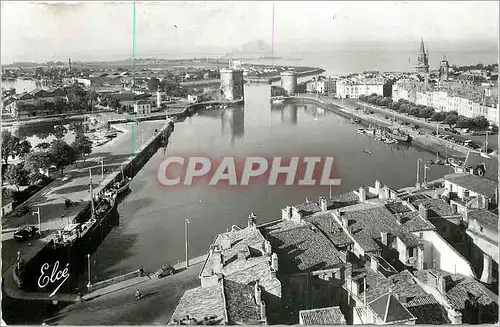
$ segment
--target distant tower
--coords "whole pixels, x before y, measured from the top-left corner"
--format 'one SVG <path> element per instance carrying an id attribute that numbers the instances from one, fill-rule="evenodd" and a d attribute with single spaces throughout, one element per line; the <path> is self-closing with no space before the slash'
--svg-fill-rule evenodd
<path id="1" fill-rule="evenodd" d="M 297 77 L 294 71 L 286 71 L 281 73 L 281 87 L 286 91 L 288 95 L 294 94 L 296 93 L 297 85 Z"/>
<path id="2" fill-rule="evenodd" d="M 423 40 L 422 38 L 419 51 L 417 59 L 417 64 L 414 66 L 415 72 L 420 73 L 429 73 L 428 56 L 428 54 L 426 54 Z"/>
<path id="3" fill-rule="evenodd" d="M 71 59 L 70 58 L 68 59 L 69 65 L 69 70 L 71 73 Z"/>
<path id="4" fill-rule="evenodd" d="M 441 61 L 440 66 L 440 72 L 439 70 L 440 79 L 444 81 L 448 80 L 449 72 L 449 63 L 446 57 L 446 55 L 444 55 Z"/>
<path id="5" fill-rule="evenodd" d="M 243 72 L 242 70 L 228 69 L 221 69 L 220 72 L 221 85 L 221 89 L 222 95 L 224 100 L 232 101 L 240 99 L 244 99 L 244 85 Z"/>

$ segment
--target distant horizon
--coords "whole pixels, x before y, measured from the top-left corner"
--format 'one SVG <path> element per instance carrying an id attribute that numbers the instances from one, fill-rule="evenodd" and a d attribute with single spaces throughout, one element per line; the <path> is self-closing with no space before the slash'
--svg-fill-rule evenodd
<path id="1" fill-rule="evenodd" d="M 137 2 L 135 21 L 133 2 L 93 2 L 45 3 L 8 1 L 2 3 L 1 41 L 2 47 L 1 56 L 2 64 L 15 62 L 67 61 L 69 57 L 77 61 L 114 60 L 132 56 L 133 39 L 135 40 L 136 58 L 161 54 L 176 57 L 204 54 L 219 55 L 249 53 L 255 52 L 267 56 L 299 55 L 305 53 L 319 53 L 338 52 L 340 48 L 349 51 L 417 51 L 422 37 L 430 52 L 441 51 L 460 52 L 465 50 L 498 51 L 498 3 L 485 1 L 379 2 L 258 2 Z"/>

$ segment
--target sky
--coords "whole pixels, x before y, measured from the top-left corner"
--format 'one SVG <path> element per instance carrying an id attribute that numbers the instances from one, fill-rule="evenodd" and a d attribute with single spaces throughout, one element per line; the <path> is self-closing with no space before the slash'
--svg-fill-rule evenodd
<path id="1" fill-rule="evenodd" d="M 252 2 L 235 1 L 215 2 L 169 2 L 136 2 L 136 56 L 191 56 L 195 54 L 224 53 L 241 50 L 250 51 L 256 49 L 272 55 L 313 51 L 340 51 L 347 48 L 367 50 L 404 48 L 417 49 L 421 38 L 433 49 L 451 47 L 487 47 L 498 50 L 498 2 L 460 1 L 384 2 L 325 2 L 289 2 L 281 1 L 273 3 L 264 1 Z M 33 61 L 42 62 L 50 60 L 100 60 L 123 59 L 132 57 L 133 32 L 133 2 L 98 2 L 46 3 L 2 1 L 1 16 L 1 59 L 4 64 L 14 61 Z"/>

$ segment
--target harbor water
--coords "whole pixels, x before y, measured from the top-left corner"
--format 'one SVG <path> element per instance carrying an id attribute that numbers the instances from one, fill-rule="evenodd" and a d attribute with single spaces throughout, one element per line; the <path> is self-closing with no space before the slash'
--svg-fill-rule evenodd
<path id="1" fill-rule="evenodd" d="M 165 154 L 161 150 L 156 153 L 132 181 L 130 194 L 119 206 L 120 222 L 118 227 L 111 231 L 92 258 L 92 278 L 96 281 L 132 271 L 141 267 L 148 271 L 155 271 L 164 264 L 174 264 L 185 259 L 185 220 L 189 219 L 188 229 L 189 257 L 195 257 L 206 253 L 215 236 L 235 224 L 245 226 L 249 213 L 254 212 L 257 216 L 258 224 L 280 218 L 282 210 L 286 205 L 302 203 L 308 198 L 317 200 L 320 195 L 328 196 L 330 187 L 308 186 L 297 187 L 281 185 L 271 186 L 261 182 L 252 183 L 248 186 L 210 186 L 206 184 L 170 187 L 163 186 L 158 180 L 158 169 L 161 162 L 169 156 L 185 156 L 201 155 L 218 158 L 229 156 L 240 158 L 251 156 L 271 157 L 276 156 L 334 156 L 334 176 L 341 179 L 341 185 L 332 187 L 332 195 L 344 193 L 363 186 L 373 185 L 376 179 L 395 189 L 416 184 L 417 159 L 421 157 L 425 161 L 435 159 L 435 154 L 405 145 L 388 145 L 367 136 L 356 134 L 357 126 L 332 112 L 313 105 L 292 104 L 272 105 L 269 100 L 270 85 L 245 85 L 245 106 L 211 111 L 201 111 L 176 125 Z M 427 180 L 438 178 L 451 171 L 449 167 L 433 166 L 427 173 Z M 423 178 L 423 168 L 420 164 L 420 182 Z"/>

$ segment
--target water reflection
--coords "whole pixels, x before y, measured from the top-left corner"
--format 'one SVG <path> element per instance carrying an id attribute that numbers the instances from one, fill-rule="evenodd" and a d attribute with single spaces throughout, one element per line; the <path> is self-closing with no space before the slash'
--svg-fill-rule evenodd
<path id="1" fill-rule="evenodd" d="M 245 129 L 244 110 L 243 106 L 237 106 L 239 107 L 229 108 L 223 111 L 221 115 L 222 132 L 223 136 L 229 132 L 233 141 L 235 138 L 239 138 L 243 137 L 245 133 Z"/>
<path id="2" fill-rule="evenodd" d="M 298 106 L 294 103 L 288 103 L 286 104 L 272 104 L 271 106 L 271 110 L 276 112 L 280 112 L 281 116 L 281 121 L 283 124 L 296 125 L 298 122 Z"/>

